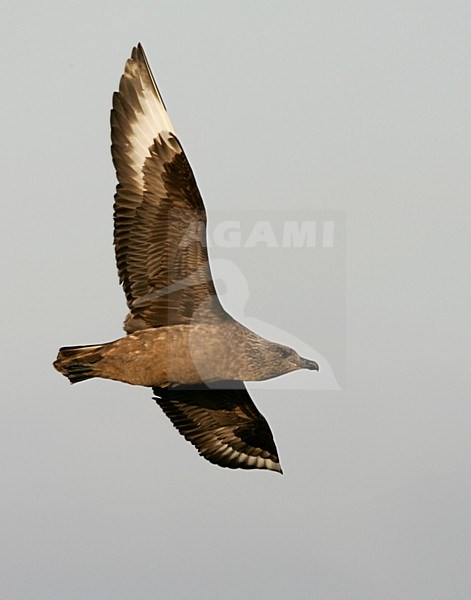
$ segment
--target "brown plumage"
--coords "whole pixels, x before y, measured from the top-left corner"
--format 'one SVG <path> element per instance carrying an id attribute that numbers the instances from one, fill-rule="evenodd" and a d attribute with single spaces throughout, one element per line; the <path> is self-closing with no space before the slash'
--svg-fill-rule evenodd
<path id="1" fill-rule="evenodd" d="M 303 368 L 318 370 L 317 363 L 302 358 L 293 350 L 262 338 L 235 321 L 221 306 L 213 284 L 206 247 L 206 216 L 203 202 L 192 171 L 178 140 L 140 44 L 127 61 L 118 92 L 114 94 L 111 116 L 112 154 L 118 180 L 114 209 L 114 240 L 119 277 L 124 289 L 129 310 L 124 326 L 127 336 L 106 344 L 61 348 L 54 366 L 73 383 L 95 377 L 100 377 L 153 388 L 158 403 L 180 432 L 212 463 L 233 468 L 264 468 L 281 472 L 276 448 L 267 422 L 254 405 L 244 385 L 243 380 L 262 380 Z"/>

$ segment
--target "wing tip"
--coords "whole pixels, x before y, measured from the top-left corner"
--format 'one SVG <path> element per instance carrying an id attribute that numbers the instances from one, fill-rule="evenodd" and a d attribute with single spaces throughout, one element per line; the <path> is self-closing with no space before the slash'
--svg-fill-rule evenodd
<path id="1" fill-rule="evenodd" d="M 139 42 L 132 48 L 131 55 L 131 59 L 138 62 L 142 62 L 145 57 L 145 52 L 143 47 L 141 43 Z"/>
<path id="2" fill-rule="evenodd" d="M 125 64 L 124 72 L 121 77 L 119 87 L 119 95 L 127 96 L 125 88 L 127 84 L 135 85 L 137 79 L 141 90 L 137 92 L 138 97 L 141 94 L 142 90 L 148 87 L 152 88 L 156 96 L 158 102 L 163 109 L 163 116 L 165 123 L 165 128 L 162 130 L 173 132 L 174 134 L 174 129 L 172 124 L 165 104 L 161 95 L 151 68 L 142 44 L 140 42 L 132 48 L 131 54 Z"/>

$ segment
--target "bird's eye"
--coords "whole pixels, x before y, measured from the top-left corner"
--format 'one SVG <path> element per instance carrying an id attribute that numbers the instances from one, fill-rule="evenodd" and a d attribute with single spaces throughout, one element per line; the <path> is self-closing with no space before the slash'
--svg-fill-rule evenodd
<path id="1" fill-rule="evenodd" d="M 282 358 L 287 358 L 289 355 L 289 351 L 283 348 L 282 348 L 278 350 L 279 353 Z"/>

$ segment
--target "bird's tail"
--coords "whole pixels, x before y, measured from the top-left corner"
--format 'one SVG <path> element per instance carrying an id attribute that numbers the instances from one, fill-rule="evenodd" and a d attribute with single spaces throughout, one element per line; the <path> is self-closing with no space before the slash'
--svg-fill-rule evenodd
<path id="1" fill-rule="evenodd" d="M 73 346 L 60 348 L 56 361 L 53 364 L 56 369 L 69 379 L 70 383 L 74 383 L 89 379 L 99 375 L 97 368 L 97 363 L 103 358 L 102 348 L 108 344 L 85 346 Z"/>

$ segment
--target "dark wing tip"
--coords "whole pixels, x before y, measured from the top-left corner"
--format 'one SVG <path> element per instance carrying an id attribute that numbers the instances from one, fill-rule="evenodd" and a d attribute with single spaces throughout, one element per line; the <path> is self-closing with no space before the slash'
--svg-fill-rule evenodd
<path id="1" fill-rule="evenodd" d="M 131 60 L 138 62 L 139 61 L 140 53 L 139 47 L 133 47 L 131 53 Z"/>
<path id="2" fill-rule="evenodd" d="M 133 48 L 133 53 L 135 53 L 135 55 L 136 59 L 140 62 L 142 62 L 150 69 L 147 57 L 144 49 L 142 44 L 139 42 L 137 45 L 137 47 Z"/>

